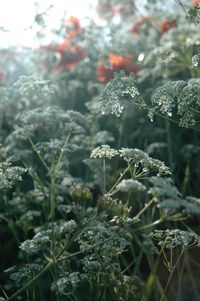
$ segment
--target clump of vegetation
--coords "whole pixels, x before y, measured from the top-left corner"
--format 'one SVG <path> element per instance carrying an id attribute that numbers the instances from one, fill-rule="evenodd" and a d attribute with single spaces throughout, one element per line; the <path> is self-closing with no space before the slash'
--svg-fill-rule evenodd
<path id="1" fill-rule="evenodd" d="M 43 39 L 47 28 L 45 12 L 37 13 L 35 20 L 40 29 L 38 36 L 41 46 L 37 49 L 0 49 L 0 191 L 0 234 L 1 252 L 0 289 L 1 301 L 21 300 L 34 301 L 38 300 L 129 301 L 150 301 L 185 300 L 188 294 L 195 301 L 200 299 L 198 280 L 199 264 L 198 254 L 200 243 L 199 222 L 200 208 L 199 187 L 200 149 L 199 144 L 200 92 L 199 44 L 200 36 L 199 17 L 200 1 L 171 1 L 167 3 L 149 0 L 144 7 L 137 1 L 99 0 L 95 9 L 100 18 L 100 26 L 93 19 L 89 25 L 82 27 L 81 20 L 73 16 L 62 22 L 61 27 L 53 31 L 54 41 L 46 45 Z"/>

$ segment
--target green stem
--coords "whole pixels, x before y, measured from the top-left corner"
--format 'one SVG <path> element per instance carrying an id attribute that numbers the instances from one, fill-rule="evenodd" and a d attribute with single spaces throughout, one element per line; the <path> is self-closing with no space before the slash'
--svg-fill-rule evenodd
<path id="1" fill-rule="evenodd" d="M 105 180 L 106 174 L 106 167 L 105 158 L 103 158 L 103 191 L 105 194 L 106 188 L 106 178 Z"/>
<path id="2" fill-rule="evenodd" d="M 62 160 L 64 155 L 65 149 L 69 141 L 70 137 L 71 134 L 69 132 L 66 138 L 63 146 L 61 150 L 60 155 L 56 164 L 55 170 L 56 172 L 59 168 L 60 163 Z"/>
<path id="3" fill-rule="evenodd" d="M 160 301 L 163 301 L 164 297 L 165 297 L 166 293 L 167 290 L 173 275 L 176 268 L 183 254 L 184 250 L 184 247 L 181 251 L 181 252 L 174 266 L 171 271 L 167 282 L 165 287 L 163 291 L 163 293 L 160 299 Z"/>
<path id="4" fill-rule="evenodd" d="M 138 220 L 141 215 L 155 202 L 155 198 L 152 198 L 149 202 L 145 204 L 141 211 L 133 218 L 136 220 Z"/>
<path id="5" fill-rule="evenodd" d="M 113 239 L 109 238 L 102 242 L 102 241 L 98 243 L 93 246 L 86 248 L 88 249 L 78 251 L 74 253 L 68 253 L 68 255 L 64 257 L 60 258 L 60 257 L 63 253 L 68 245 L 65 245 L 55 258 L 55 260 L 51 259 L 49 259 L 49 263 L 34 277 L 29 281 L 20 289 L 7 299 L 7 301 L 13 300 L 22 293 L 32 285 L 43 275 L 51 268 L 57 263 L 63 260 L 79 255 L 85 252 L 87 252 L 106 242 L 108 242 Z"/>
<path id="6" fill-rule="evenodd" d="M 52 267 L 54 263 L 52 262 L 54 261 L 50 261 L 38 274 L 29 281 L 20 289 L 11 296 L 8 299 L 7 297 L 7 301 L 16 300 L 15 298 L 21 294 L 33 284 L 44 274 Z"/>
<path id="7" fill-rule="evenodd" d="M 169 166 L 172 171 L 173 164 L 172 151 L 171 135 L 170 130 L 170 125 L 169 121 L 165 120 L 165 124 L 167 137 L 167 146 L 168 150 Z"/>
<path id="8" fill-rule="evenodd" d="M 32 140 L 28 135 L 27 138 L 33 149 L 39 158 L 41 162 L 47 171 L 49 171 L 49 168 L 44 160 L 40 154 L 37 150 L 34 143 L 33 142 Z"/>
<path id="9" fill-rule="evenodd" d="M 121 180 L 126 173 L 129 169 L 129 165 L 125 170 L 120 176 L 113 186 L 112 187 L 108 193 L 109 194 L 111 194 L 117 185 Z"/>

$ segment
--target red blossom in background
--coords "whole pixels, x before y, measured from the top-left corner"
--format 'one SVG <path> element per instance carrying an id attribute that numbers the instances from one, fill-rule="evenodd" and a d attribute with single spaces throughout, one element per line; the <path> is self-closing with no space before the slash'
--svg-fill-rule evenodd
<path id="1" fill-rule="evenodd" d="M 59 72 L 63 69 L 71 69 L 75 67 L 79 62 L 85 58 L 85 53 L 83 48 L 78 45 L 74 45 L 72 44 L 72 40 L 79 35 L 82 31 L 82 30 L 79 19 L 73 16 L 71 16 L 65 23 L 65 28 L 67 29 L 66 40 L 59 44 L 52 44 L 40 47 L 41 50 L 45 50 L 53 52 L 59 54 L 58 61 L 57 65 L 53 68 L 54 73 L 55 72 Z M 44 65 L 48 65 L 48 63 Z"/>
<path id="2" fill-rule="evenodd" d="M 64 25 L 68 32 L 67 35 L 67 39 L 71 40 L 82 32 L 82 27 L 81 29 L 80 21 L 77 17 L 73 16 L 72 16 L 67 20 L 66 21 Z"/>
<path id="3" fill-rule="evenodd" d="M 200 8 L 200 1 L 198 0 L 193 0 L 192 3 L 193 7 L 198 8 Z"/>
<path id="4" fill-rule="evenodd" d="M 68 47 L 62 51 L 57 51 L 60 53 L 61 57 L 59 63 L 56 68 L 58 72 L 59 71 L 64 67 L 64 68 L 71 69 L 75 67 L 79 62 L 85 58 L 85 53 L 82 47 L 81 47 L 77 45 L 73 45 L 69 47 Z"/>
<path id="5" fill-rule="evenodd" d="M 161 34 L 169 30 L 169 29 L 176 28 L 176 25 L 173 21 L 163 20 L 160 27 L 160 32 Z"/>
<path id="6" fill-rule="evenodd" d="M 53 71 L 58 72 L 60 72 L 63 68 L 70 69 L 74 68 L 79 62 L 85 58 L 85 53 L 82 47 L 81 47 L 77 45 L 68 45 L 70 44 L 66 41 L 60 44 L 56 45 L 54 45 L 42 46 L 41 49 L 44 49 L 48 51 L 52 51 L 57 53 L 60 54 L 59 62 L 58 63 L 54 69 Z"/>
<path id="7" fill-rule="evenodd" d="M 130 30 L 135 36 L 140 36 L 141 30 L 142 32 L 142 27 L 146 25 L 146 26 L 150 27 L 149 26 L 153 27 L 154 25 L 152 18 L 151 18 L 147 16 L 145 16 L 138 18 L 132 25 L 132 26 Z"/>
<path id="8" fill-rule="evenodd" d="M 115 71 L 124 70 L 125 70 L 126 74 L 129 74 L 130 72 L 137 73 L 139 70 L 139 65 L 132 63 L 133 57 L 132 55 L 124 56 L 119 55 L 111 52 L 111 53 L 108 54 L 108 61 L 110 65 L 110 67 L 106 66 L 106 64 L 105 60 L 101 59 L 98 63 L 96 71 L 96 75 L 99 82 L 107 83 L 113 76 Z"/>

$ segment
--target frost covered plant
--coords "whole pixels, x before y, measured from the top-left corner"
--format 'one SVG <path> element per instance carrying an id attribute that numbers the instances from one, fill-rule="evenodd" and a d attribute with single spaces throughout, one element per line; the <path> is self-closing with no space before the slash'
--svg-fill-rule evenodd
<path id="1" fill-rule="evenodd" d="M 37 76 L 27 76 L 24 75 L 20 76 L 18 81 L 14 83 L 14 88 L 17 88 L 20 93 L 24 96 L 29 97 L 33 97 L 34 100 L 41 100 L 41 99 L 51 95 L 54 95 L 56 91 L 56 86 L 49 80 L 44 79 L 40 78 Z"/>
<path id="2" fill-rule="evenodd" d="M 166 198 L 164 199 L 169 198 L 176 199 L 181 197 L 181 195 L 177 188 L 173 185 L 173 182 L 171 178 L 152 177 L 149 180 L 149 182 L 153 184 L 153 188 L 152 186 L 148 191 L 148 193 L 154 195 L 152 196 L 159 198 L 159 199 Z"/>
<path id="3" fill-rule="evenodd" d="M 8 269 L 4 271 L 5 274 L 9 273 L 10 275 L 10 279 L 14 282 L 17 287 L 20 287 L 24 285 L 30 280 L 34 277 L 33 276 L 39 272 L 40 272 L 41 268 L 42 268 L 41 265 L 34 263 L 31 263 L 27 264 L 22 265 L 24 266 L 19 267 L 15 266 Z"/>
<path id="4" fill-rule="evenodd" d="M 42 231 L 38 233 L 31 239 L 29 239 L 20 244 L 20 249 L 30 255 L 32 255 L 38 253 L 38 252 L 49 248 L 50 247 L 51 239 L 51 231 L 49 230 L 45 231 Z"/>
<path id="5" fill-rule="evenodd" d="M 104 115 L 112 114 L 118 117 L 120 117 L 124 110 L 127 105 L 133 100 L 140 103 L 141 99 L 140 100 L 140 95 L 135 83 L 135 82 L 131 76 L 127 77 L 123 71 L 117 74 L 116 72 L 114 79 L 111 80 L 106 86 L 101 95 L 101 99 L 100 106 L 101 114 Z"/>
<path id="6" fill-rule="evenodd" d="M 196 54 L 198 55 L 194 55 L 192 58 L 192 66 L 195 67 L 199 67 L 200 65 L 200 54 Z"/>
<path id="7" fill-rule="evenodd" d="M 57 241 L 57 246 L 60 240 L 61 243 L 61 239 L 64 237 L 65 239 L 65 235 L 68 235 L 76 230 L 77 226 L 75 221 L 74 220 L 70 220 L 70 221 L 64 223 L 60 225 L 55 224 L 54 226 L 53 233 L 52 230 L 44 230 L 39 232 L 31 239 L 29 239 L 20 244 L 20 249 L 29 255 L 37 254 L 38 252 L 46 250 L 47 252 L 50 247 L 52 242 L 52 234 Z"/>
<path id="8" fill-rule="evenodd" d="M 199 215 L 200 213 L 200 200 L 197 198 L 189 196 L 185 197 L 182 195 L 174 185 L 172 179 L 168 178 L 152 177 L 148 180 L 153 186 L 149 188 L 148 193 L 155 197 L 158 203 L 157 206 L 160 208 L 167 210 L 167 212 L 172 211 L 176 211 L 181 212 L 185 215 Z"/>
<path id="9" fill-rule="evenodd" d="M 118 155 L 118 151 L 112 148 L 108 145 L 103 145 L 98 147 L 93 150 L 90 157 L 93 158 L 106 158 L 110 159 Z"/>
<path id="10" fill-rule="evenodd" d="M 200 236 L 194 233 L 192 233 L 178 229 L 168 229 L 166 230 L 156 230 L 149 235 L 149 237 L 156 241 L 158 241 L 158 246 L 163 246 L 168 249 L 172 249 L 179 246 L 186 247 L 193 247 L 195 246 L 200 247 Z"/>
<path id="11" fill-rule="evenodd" d="M 84 126 L 87 124 L 86 119 L 81 113 L 71 110 L 65 111 L 57 107 L 48 107 L 44 108 L 37 108 L 33 110 L 26 112 L 20 116 L 20 119 L 27 132 L 30 127 L 31 131 L 43 128 L 46 132 L 53 131 L 58 136 L 67 132 L 72 133 L 80 133 L 84 132 Z"/>
<path id="12" fill-rule="evenodd" d="M 133 164 L 137 167 L 139 167 L 141 164 L 143 167 L 144 171 L 148 172 L 152 170 L 153 170 L 157 171 L 158 175 L 163 175 L 170 174 L 169 168 L 165 166 L 165 164 L 159 160 L 155 159 L 151 157 L 146 153 L 138 149 L 127 148 L 123 148 L 119 150 L 120 157 L 121 157 L 129 164 Z"/>
<path id="13" fill-rule="evenodd" d="M 95 159 L 97 158 L 102 159 L 103 163 L 103 167 L 102 165 L 103 171 L 103 189 L 105 193 L 106 187 L 106 160 L 105 160 L 106 158 L 110 159 L 118 155 L 118 151 L 112 148 L 108 145 L 103 145 L 98 147 L 93 150 L 90 157 Z"/>
<path id="14" fill-rule="evenodd" d="M 124 148 L 117 150 L 111 148 L 107 145 L 103 145 L 98 147 L 92 151 L 91 156 L 93 158 L 97 158 L 102 159 L 103 163 L 103 181 L 104 193 L 105 189 L 106 163 L 106 158 L 110 159 L 116 156 L 121 157 L 125 160 L 127 164 L 126 168 L 112 188 L 110 189 L 109 193 L 114 193 L 119 190 L 128 190 L 124 186 L 129 187 L 130 190 L 136 190 L 140 191 L 145 190 L 145 186 L 133 181 L 137 179 L 142 178 L 149 174 L 147 173 L 156 172 L 156 175 L 163 175 L 170 174 L 169 168 L 162 162 L 149 156 L 148 154 L 138 149 Z M 131 172 L 132 179 L 128 180 L 124 180 L 123 182 L 119 183 L 127 172 Z M 115 189 L 117 185 L 117 190 Z"/>
<path id="15" fill-rule="evenodd" d="M 68 296 L 73 293 L 73 292 L 77 287 L 81 281 L 81 277 L 82 275 L 78 272 L 74 272 L 70 273 L 65 273 L 65 275 L 64 277 L 60 277 L 57 281 L 53 282 L 51 286 L 51 290 L 56 292 L 57 294 L 62 295 Z"/>
<path id="16" fill-rule="evenodd" d="M 0 163 L 0 189 L 3 189 L 10 188 L 14 185 L 16 181 L 21 180 L 23 180 L 22 179 L 21 175 L 27 170 L 21 167 L 13 166 L 9 163 Z"/>
<path id="17" fill-rule="evenodd" d="M 87 230 L 82 233 L 78 239 L 79 244 L 82 251 L 86 251 L 93 246 L 97 246 L 94 248 L 87 252 L 87 254 L 81 262 L 83 266 L 83 270 L 87 275 L 88 279 L 96 279 L 101 278 L 102 282 L 106 281 L 108 274 L 117 272 L 118 268 L 118 263 L 117 258 L 125 249 L 129 245 L 128 241 L 124 235 L 124 233 L 120 233 L 120 229 L 116 226 L 112 226 L 103 222 L 97 221 L 94 225 Z"/>
<path id="18" fill-rule="evenodd" d="M 193 126 L 199 122 L 198 117 L 200 110 L 200 78 L 192 78 L 187 82 L 182 80 L 176 81 L 170 81 L 166 83 L 162 86 L 157 88 L 154 92 L 151 99 L 153 106 L 153 110 L 161 112 L 162 114 L 170 117 L 176 114 L 180 117 L 179 125 L 187 128 Z"/>
<path id="19" fill-rule="evenodd" d="M 124 179 L 116 186 L 116 190 L 119 191 L 125 192 L 140 191 L 145 191 L 146 189 L 146 188 L 143 184 L 136 180 L 128 179 Z"/>

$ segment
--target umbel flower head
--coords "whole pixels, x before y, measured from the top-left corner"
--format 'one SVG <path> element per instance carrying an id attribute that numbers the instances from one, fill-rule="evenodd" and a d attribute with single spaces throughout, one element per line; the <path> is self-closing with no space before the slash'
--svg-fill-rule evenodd
<path id="1" fill-rule="evenodd" d="M 141 183 L 137 180 L 129 179 L 124 179 L 116 186 L 116 190 L 119 191 L 125 192 L 136 191 L 145 191 L 146 189 L 146 187 Z"/>
<path id="2" fill-rule="evenodd" d="M 91 154 L 91 158 L 106 158 L 111 159 L 111 158 L 116 156 L 118 155 L 118 151 L 112 148 L 108 145 L 103 145 L 101 146 L 100 146 L 94 149 Z"/>
<path id="3" fill-rule="evenodd" d="M 128 148 L 121 148 L 123 149 L 119 150 L 120 157 L 121 157 L 130 164 L 130 163 L 135 165 L 136 167 L 140 165 L 142 165 L 144 171 L 148 172 L 151 170 L 156 170 L 158 173 L 158 175 L 163 175 L 170 174 L 169 168 L 161 161 L 153 158 L 151 157 L 146 153 L 141 150 L 134 148 L 136 149 Z"/>
<path id="4" fill-rule="evenodd" d="M 25 169 L 17 166 L 13 166 L 9 163 L 0 163 L 0 189 L 5 189 L 10 188 L 14 185 L 16 181 L 21 180 L 22 180 L 21 175 L 27 170 Z"/>
<path id="5" fill-rule="evenodd" d="M 140 94 L 136 86 L 134 79 L 130 76 L 126 76 L 125 71 L 124 72 L 123 70 L 119 72 L 114 74 L 114 79 L 113 79 L 108 83 L 104 89 L 101 94 L 101 100 L 99 105 L 102 115 L 107 114 L 112 114 L 118 117 L 120 117 L 126 107 L 130 104 L 131 100 L 137 101 L 139 105 L 140 102 L 141 104 L 141 99 Z"/>
<path id="6" fill-rule="evenodd" d="M 119 150 L 116 150 L 112 148 L 108 145 L 103 145 L 94 149 L 91 154 L 91 158 L 106 158 L 110 159 L 116 156 L 122 157 L 128 164 L 133 164 L 136 168 L 141 166 L 143 167 L 143 171 L 147 173 L 151 171 L 151 170 L 155 170 L 156 171 L 158 175 L 163 175 L 170 174 L 169 168 L 162 162 L 149 156 L 149 155 L 141 150 L 137 149 L 127 148 L 123 148 Z M 131 183 L 131 184 L 136 185 L 136 181 L 135 183 Z"/>

